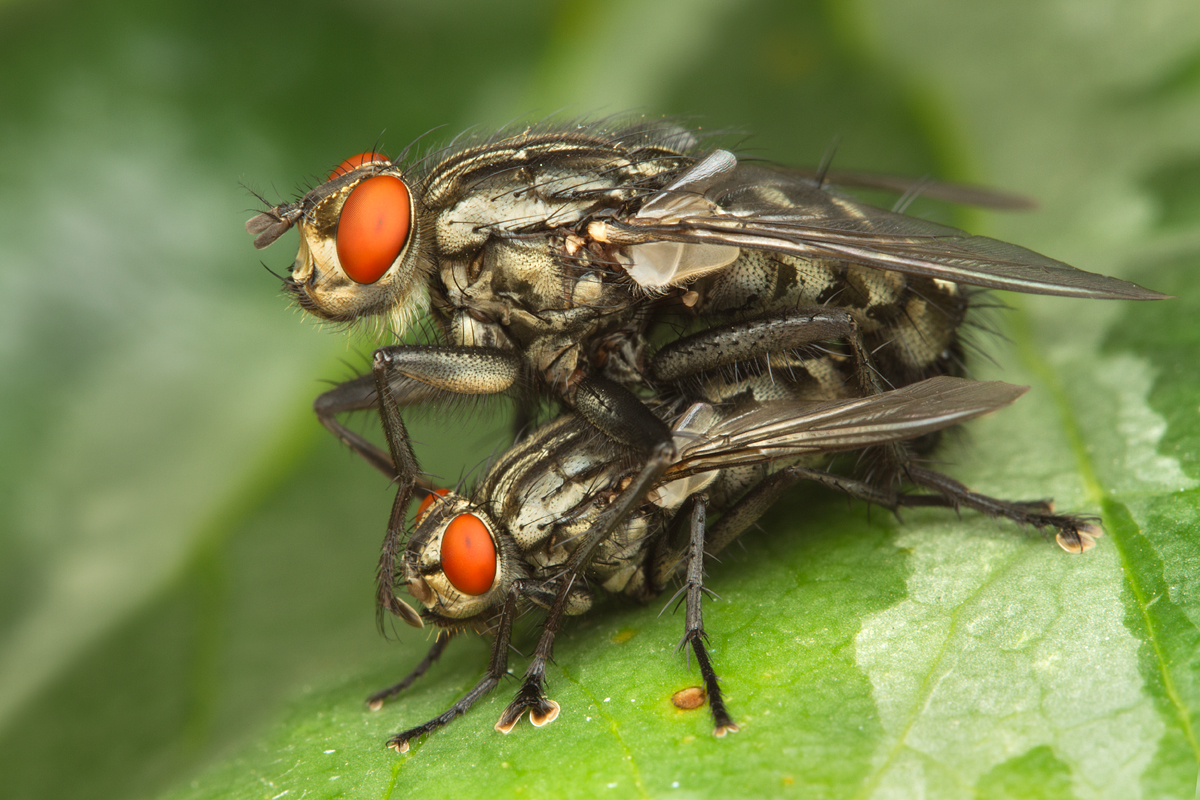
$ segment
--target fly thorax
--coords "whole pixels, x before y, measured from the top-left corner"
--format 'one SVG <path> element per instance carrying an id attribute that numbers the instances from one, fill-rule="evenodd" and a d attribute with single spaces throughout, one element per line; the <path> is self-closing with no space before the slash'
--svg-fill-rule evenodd
<path id="1" fill-rule="evenodd" d="M 515 475 L 512 483 L 496 487 L 514 500 L 506 506 L 511 536 L 522 551 L 529 552 L 539 549 L 556 537 L 551 549 L 571 536 L 575 525 L 589 526 L 597 509 L 594 501 L 597 486 L 606 486 L 612 477 L 608 468 L 609 456 L 585 446 L 567 452 L 548 465 L 544 460 L 531 458 L 526 475 Z"/>
<path id="2" fill-rule="evenodd" d="M 534 314 L 549 311 L 559 311 L 570 307 L 570 289 L 560 262 L 556 256 L 556 250 L 546 238 L 534 240 L 492 240 L 485 246 L 482 273 L 488 278 L 489 292 L 493 298 L 505 300 L 512 305 Z"/>

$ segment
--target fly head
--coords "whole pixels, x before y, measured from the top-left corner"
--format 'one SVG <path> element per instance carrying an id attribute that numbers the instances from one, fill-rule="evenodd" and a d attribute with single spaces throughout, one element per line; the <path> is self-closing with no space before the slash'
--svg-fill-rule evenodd
<path id="1" fill-rule="evenodd" d="M 347 324 L 375 317 L 396 332 L 403 332 L 414 317 L 423 313 L 428 303 L 422 274 L 420 209 L 416 193 L 398 167 L 381 154 L 365 153 L 347 159 L 331 173 L 329 179 L 294 203 L 280 205 L 249 220 L 246 230 L 258 234 L 254 245 L 261 250 L 294 226 L 300 230 L 299 250 L 284 287 L 300 307 L 323 319 Z"/>
<path id="2" fill-rule="evenodd" d="M 441 490 L 438 494 L 428 496 L 418 512 L 417 527 L 407 544 L 403 561 L 403 580 L 410 594 L 424 606 L 424 616 L 441 627 L 458 627 L 487 622 L 493 610 L 500 605 L 513 582 L 524 575 L 516 546 L 485 510 L 463 496 Z"/>

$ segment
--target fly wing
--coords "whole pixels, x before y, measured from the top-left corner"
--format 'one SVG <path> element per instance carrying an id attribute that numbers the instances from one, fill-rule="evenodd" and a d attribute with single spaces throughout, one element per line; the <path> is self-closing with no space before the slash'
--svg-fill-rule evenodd
<path id="1" fill-rule="evenodd" d="M 1037 207 L 1037 203 L 1028 197 L 972 185 L 937 181 L 926 178 L 915 178 L 877 173 L 831 170 L 821 173 L 805 170 L 780 170 L 783 174 L 823 185 L 880 190 L 903 195 L 915 195 L 956 204 L 1001 210 L 1029 210 Z"/>
<path id="2" fill-rule="evenodd" d="M 595 239 L 625 246 L 626 268 L 637 284 L 651 290 L 683 285 L 700 275 L 730 263 L 739 248 L 776 251 L 807 258 L 833 259 L 972 285 L 1030 293 L 1106 299 L 1164 299 L 1169 297 L 1129 282 L 1084 271 L 1019 246 L 986 237 L 974 236 L 955 228 L 877 208 L 831 192 L 815 180 L 800 173 L 738 163 L 732 154 L 718 149 L 629 215 L 593 222 L 588 231 Z"/>
<path id="3" fill-rule="evenodd" d="M 855 449 L 910 439 L 952 426 L 1011 404 L 1029 388 L 1000 382 L 982 382 L 944 376 L 932 378 L 901 388 L 863 399 L 810 403 L 780 401 L 758 404 L 713 424 L 701 437 L 684 447 L 679 460 L 663 478 L 671 481 L 691 474 L 737 466 L 756 464 L 780 458 Z"/>

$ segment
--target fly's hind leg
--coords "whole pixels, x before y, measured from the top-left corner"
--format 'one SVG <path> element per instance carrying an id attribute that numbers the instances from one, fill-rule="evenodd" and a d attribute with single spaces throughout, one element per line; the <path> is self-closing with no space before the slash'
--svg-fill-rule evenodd
<path id="1" fill-rule="evenodd" d="M 996 499 L 972 491 L 962 483 L 935 471 L 908 463 L 905 468 L 905 475 L 915 485 L 935 491 L 937 495 L 900 495 L 900 504 L 906 506 L 921 506 L 936 505 L 956 508 L 967 507 L 991 517 L 1003 517 L 1024 525 L 1031 525 L 1039 530 L 1056 529 L 1056 541 L 1067 553 L 1080 554 L 1095 546 L 1095 538 L 1104 534 L 1096 520 L 1079 516 L 1054 514 L 1051 501 L 1015 502 Z"/>
<path id="2" fill-rule="evenodd" d="M 735 323 L 717 326 L 676 340 L 664 346 L 653 357 L 649 370 L 651 380 L 659 387 L 670 385 L 687 395 L 689 382 L 754 362 L 765 362 L 769 370 L 771 357 L 790 352 L 811 350 L 829 342 L 842 342 L 850 347 L 855 366 L 854 373 L 857 385 L 849 389 L 849 394 L 864 397 L 882 393 L 885 389 L 866 352 L 856 323 L 848 312 L 834 308 L 818 307 L 789 310 Z M 711 402 L 720 399 L 704 397 Z"/>
<path id="3" fill-rule="evenodd" d="M 903 508 L 919 507 L 970 508 L 991 517 L 1002 517 L 1041 529 L 1052 528 L 1057 530 L 1056 541 L 1066 552 L 1077 554 L 1091 549 L 1103 531 L 1094 520 L 1079 516 L 1054 514 L 1049 500 L 1023 502 L 1003 501 L 974 492 L 961 483 L 938 472 L 908 463 L 904 467 L 906 476 L 914 485 L 934 491 L 938 494 L 905 494 L 875 484 L 804 467 L 790 467 L 770 476 L 752 490 L 729 512 L 722 517 L 721 522 L 732 522 L 737 515 L 753 514 L 751 522 L 775 501 L 791 483 L 775 486 L 775 481 L 804 480 L 818 483 L 874 505 L 896 512 Z M 715 552 L 730 541 L 710 539 L 710 552 Z"/>

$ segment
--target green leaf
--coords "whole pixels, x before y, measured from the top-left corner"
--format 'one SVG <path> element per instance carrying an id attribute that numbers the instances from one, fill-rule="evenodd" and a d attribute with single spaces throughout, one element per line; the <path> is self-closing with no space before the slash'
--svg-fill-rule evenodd
<path id="1" fill-rule="evenodd" d="M 1198 551 L 1200 301 L 1193 276 L 1199 254 L 1200 10 L 1183 0 L 1145 4 L 1034 2 L 996 4 L 724 2 L 463 2 L 440 4 L 299 4 L 282 11 L 243 4 L 9 3 L 0 8 L 6 176 L 0 196 L 0 368 L 0 601 L 0 777 L 6 798 L 595 796 L 1192 798 L 1199 760 Z M 810 489 L 786 500 L 708 575 L 721 600 L 705 606 L 713 657 L 741 732 L 715 741 L 706 709 L 677 711 L 670 695 L 699 681 L 676 650 L 682 617 L 615 601 L 565 627 L 548 678 L 563 714 L 543 730 L 522 723 L 507 737 L 491 728 L 515 687 L 511 682 L 403 757 L 382 747 L 387 735 L 440 713 L 480 677 L 487 643 L 459 640 L 416 686 L 377 713 L 362 698 L 408 672 L 427 649 L 421 634 L 375 635 L 370 582 L 391 488 L 318 429 L 307 408 L 322 384 L 362 367 L 372 344 L 301 323 L 256 260 L 286 270 L 291 239 L 257 255 L 240 226 L 258 203 L 238 180 L 277 200 L 378 138 L 390 153 L 439 124 L 434 140 L 524 114 L 615 112 L 636 105 L 647 113 L 703 114 L 700 126 L 749 130 L 754 156 L 811 165 L 840 134 L 839 166 L 970 180 L 1036 196 L 1043 208 L 1028 215 L 974 215 L 970 227 L 1180 297 L 1143 305 L 1005 296 L 1014 310 L 992 316 L 1012 342 L 975 334 L 996 364 L 976 358 L 977 375 L 1032 385 L 1016 406 L 972 425 L 940 454 L 952 475 L 996 497 L 1055 497 L 1060 509 L 1101 515 L 1108 536 L 1081 558 L 1013 525 L 931 509 L 896 520 Z M 424 465 L 450 481 L 473 468 L 502 441 L 503 407 L 489 427 L 428 413 L 412 425 Z M 920 201 L 914 210 L 944 219 L 946 208 Z"/>

